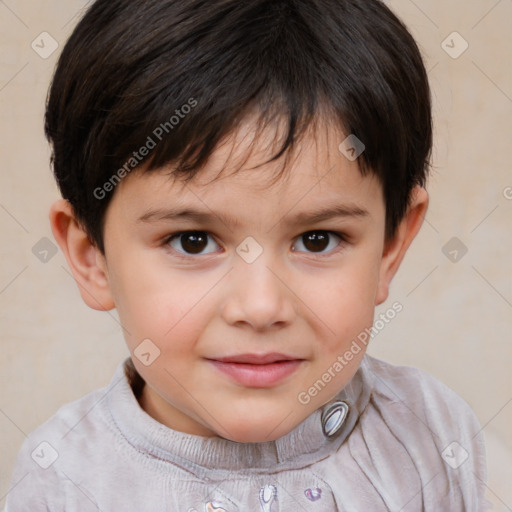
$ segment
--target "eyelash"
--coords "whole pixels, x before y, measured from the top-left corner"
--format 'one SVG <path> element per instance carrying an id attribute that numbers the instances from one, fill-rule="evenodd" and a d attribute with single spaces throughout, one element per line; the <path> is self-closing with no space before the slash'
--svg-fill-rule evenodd
<path id="1" fill-rule="evenodd" d="M 322 258 L 329 257 L 342 251 L 347 242 L 347 237 L 344 233 L 326 230 L 312 230 L 303 233 L 297 237 L 297 240 L 306 235 L 312 233 L 325 233 L 337 236 L 340 240 L 336 248 L 326 252 L 314 253 L 316 252 L 296 251 L 293 252 L 301 252 L 312 255 L 318 258 Z M 163 245 L 165 246 L 177 256 L 175 257 L 185 260 L 195 259 L 201 256 L 206 256 L 203 254 L 189 254 L 178 251 L 169 246 L 171 241 L 184 235 L 196 233 L 205 234 L 214 239 L 210 232 L 197 230 L 190 230 L 188 231 L 182 231 L 171 234 L 165 238 Z M 205 255 L 214 254 L 212 253 L 208 253 Z M 215 241 L 218 246 L 219 244 Z"/>

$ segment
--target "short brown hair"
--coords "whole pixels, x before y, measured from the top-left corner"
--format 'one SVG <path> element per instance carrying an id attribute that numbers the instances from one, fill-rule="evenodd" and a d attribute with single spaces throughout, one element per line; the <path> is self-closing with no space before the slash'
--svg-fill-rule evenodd
<path id="1" fill-rule="evenodd" d="M 221 139 L 235 130 L 250 110 L 260 112 L 263 124 L 279 115 L 287 120 L 288 129 L 282 147 L 272 160 L 287 152 L 322 111 L 346 133 L 355 135 L 367 147 L 359 159 L 360 171 L 374 173 L 382 183 L 386 207 L 386 236 L 391 237 L 407 208 L 413 186 L 425 184 L 432 143 L 431 99 L 427 75 L 417 44 L 402 22 L 380 0 L 96 0 L 75 28 L 61 54 L 48 97 L 44 131 L 52 145 L 52 161 L 58 185 L 92 239 L 103 253 L 102 222 L 116 183 L 132 169 L 147 161 L 146 173 L 170 163 L 176 164 L 175 174 L 191 179 L 209 157 Z M 157 144 L 146 155 L 138 154 L 138 149 L 149 145 L 149 137 Z"/>

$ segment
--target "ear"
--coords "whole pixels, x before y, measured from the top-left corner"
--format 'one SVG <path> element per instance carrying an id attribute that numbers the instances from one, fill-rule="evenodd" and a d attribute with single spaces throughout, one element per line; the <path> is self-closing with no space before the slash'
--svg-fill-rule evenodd
<path id="1" fill-rule="evenodd" d="M 411 194 L 411 202 L 406 214 L 400 223 L 393 238 L 385 243 L 379 274 L 379 281 L 375 301 L 376 306 L 382 303 L 388 298 L 390 284 L 402 261 L 408 248 L 418 232 L 423 222 L 428 206 L 429 199 L 427 191 L 422 187 L 416 185 Z"/>
<path id="2" fill-rule="evenodd" d="M 76 218 L 72 207 L 67 200 L 60 199 L 52 205 L 49 215 L 52 231 L 55 238 L 65 256 L 72 273 L 78 286 L 83 300 L 91 308 L 102 311 L 113 309 L 115 305 L 110 290 L 105 258 L 99 250 L 90 239 Z"/>

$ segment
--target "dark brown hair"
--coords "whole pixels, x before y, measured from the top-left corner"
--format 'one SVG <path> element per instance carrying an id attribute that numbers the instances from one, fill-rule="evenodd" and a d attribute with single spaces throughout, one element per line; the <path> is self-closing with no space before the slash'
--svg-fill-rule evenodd
<path id="1" fill-rule="evenodd" d="M 427 74 L 417 45 L 403 23 L 379 0 L 96 0 L 81 19 L 62 51 L 49 93 L 45 121 L 45 133 L 52 146 L 52 159 L 55 175 L 63 197 L 68 199 L 91 239 L 103 251 L 102 227 L 105 211 L 118 181 L 147 161 L 146 173 L 171 163 L 176 167 L 174 174 L 191 180 L 208 159 L 220 140 L 237 128 L 250 111 L 260 113 L 262 126 L 279 117 L 286 120 L 282 146 L 270 161 L 275 160 L 295 146 L 307 127 L 322 114 L 348 134 L 354 134 L 366 147 L 358 162 L 362 173 L 374 173 L 382 183 L 386 207 L 386 237 L 391 237 L 406 211 L 414 184 L 424 185 L 428 171 L 432 140 L 431 102 Z"/>

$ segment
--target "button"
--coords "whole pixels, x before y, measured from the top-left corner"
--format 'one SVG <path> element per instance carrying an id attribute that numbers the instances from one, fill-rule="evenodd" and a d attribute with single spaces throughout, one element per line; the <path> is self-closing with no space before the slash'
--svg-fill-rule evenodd
<path id="1" fill-rule="evenodd" d="M 262 512 L 272 512 L 272 506 L 273 502 L 277 499 L 277 490 L 276 486 L 272 485 L 266 485 L 260 489 L 259 496 L 260 505 Z"/>
<path id="2" fill-rule="evenodd" d="M 347 403 L 343 401 L 335 401 L 324 409 L 321 417 L 323 433 L 327 437 L 332 437 L 338 433 L 343 425 L 348 415 L 349 407 Z"/>

